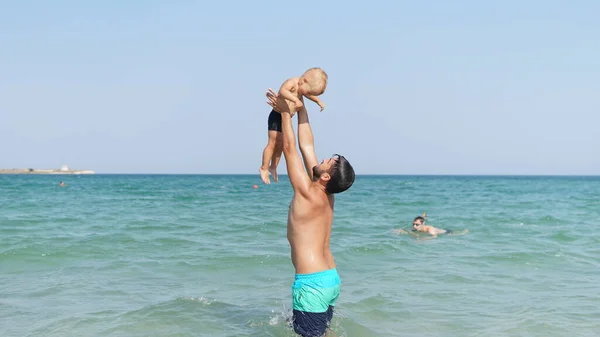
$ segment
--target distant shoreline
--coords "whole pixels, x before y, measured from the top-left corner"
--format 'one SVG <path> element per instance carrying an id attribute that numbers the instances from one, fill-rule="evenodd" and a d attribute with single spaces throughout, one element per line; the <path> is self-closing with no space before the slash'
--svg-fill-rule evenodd
<path id="1" fill-rule="evenodd" d="M 91 174 L 95 174 L 95 172 L 90 170 L 76 170 L 66 169 L 68 170 L 60 169 L 34 169 L 28 168 L 30 169 L 0 169 L 0 174 L 6 174 L 10 175 L 19 174 L 24 174 L 47 175 L 70 175 Z"/>

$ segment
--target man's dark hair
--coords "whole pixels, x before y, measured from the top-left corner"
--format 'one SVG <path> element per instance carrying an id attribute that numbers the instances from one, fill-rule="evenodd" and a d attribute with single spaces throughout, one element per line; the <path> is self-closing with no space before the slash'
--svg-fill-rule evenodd
<path id="1" fill-rule="evenodd" d="M 331 178 L 330 179 L 326 186 L 326 193 L 331 194 L 340 193 L 346 190 L 352 186 L 354 182 L 355 178 L 355 173 L 353 168 L 349 162 L 343 156 L 337 155 L 338 159 L 332 166 L 329 174 Z"/>
<path id="2" fill-rule="evenodd" d="M 424 218 L 422 216 L 418 216 L 412 221 L 414 222 L 418 220 L 422 220 L 424 223 Z"/>

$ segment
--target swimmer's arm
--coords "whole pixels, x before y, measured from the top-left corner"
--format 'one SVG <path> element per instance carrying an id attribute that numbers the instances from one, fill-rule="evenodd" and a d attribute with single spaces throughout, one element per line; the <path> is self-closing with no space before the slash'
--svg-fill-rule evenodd
<path id="1" fill-rule="evenodd" d="M 319 97 L 312 95 L 305 95 L 305 97 L 317 104 L 321 109 L 322 112 L 325 108 L 325 104 L 319 99 Z"/>
<path id="2" fill-rule="evenodd" d="M 292 102 L 295 104 L 295 110 L 297 110 L 304 105 L 303 104 L 296 93 L 297 89 L 297 79 L 289 79 L 283 83 L 279 91 L 279 95 Z"/>
<path id="3" fill-rule="evenodd" d="M 305 171 L 301 160 L 296 148 L 295 136 L 291 120 L 291 113 L 287 112 L 281 113 L 282 121 L 283 147 L 283 153 L 285 158 L 289 180 L 295 192 L 299 193 L 305 197 L 309 196 L 308 190 L 309 192 L 310 181 L 309 177 Z"/>
<path id="4" fill-rule="evenodd" d="M 298 113 L 298 140 L 304 163 L 305 169 L 311 180 L 313 179 L 313 172 L 312 168 L 318 164 L 318 162 L 314 146 L 314 138 L 310 124 L 309 119 L 306 108 L 303 106 Z"/>

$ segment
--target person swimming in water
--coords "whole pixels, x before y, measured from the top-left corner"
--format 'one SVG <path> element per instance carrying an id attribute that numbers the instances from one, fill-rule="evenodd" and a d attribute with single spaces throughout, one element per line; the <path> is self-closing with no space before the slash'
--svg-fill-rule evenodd
<path id="1" fill-rule="evenodd" d="M 412 230 L 416 232 L 423 232 L 431 234 L 433 237 L 437 237 L 437 235 L 442 234 L 449 234 L 453 232 L 450 230 L 443 229 L 437 228 L 433 226 L 427 225 L 425 225 L 425 219 L 426 215 L 424 212 L 423 216 L 417 216 L 413 221 L 413 228 Z"/>

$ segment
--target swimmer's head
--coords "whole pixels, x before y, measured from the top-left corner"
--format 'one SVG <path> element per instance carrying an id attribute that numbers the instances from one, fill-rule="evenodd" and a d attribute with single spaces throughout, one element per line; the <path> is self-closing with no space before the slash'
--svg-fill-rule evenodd
<path id="1" fill-rule="evenodd" d="M 325 186 L 325 190 L 327 194 L 341 193 L 351 187 L 355 179 L 355 173 L 353 168 L 343 155 L 342 156 L 335 154 L 331 158 L 323 160 L 320 164 L 313 167 L 313 181 L 321 181 Z"/>
<path id="2" fill-rule="evenodd" d="M 320 68 L 316 67 L 309 69 L 300 77 L 298 91 L 300 94 L 305 95 L 319 96 L 319 95 L 323 94 L 327 87 L 328 75 Z"/>
<path id="3" fill-rule="evenodd" d="M 424 221 L 424 218 L 421 216 L 417 216 L 413 221 L 413 230 L 414 230 L 420 226 L 423 225 Z"/>

